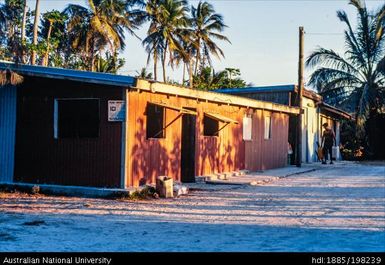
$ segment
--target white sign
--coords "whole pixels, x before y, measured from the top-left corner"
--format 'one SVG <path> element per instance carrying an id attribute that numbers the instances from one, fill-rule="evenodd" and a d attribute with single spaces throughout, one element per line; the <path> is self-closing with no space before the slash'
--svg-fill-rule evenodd
<path id="1" fill-rule="evenodd" d="M 124 122 L 126 119 L 126 105 L 125 101 L 121 100 L 109 100 L 108 103 L 108 121 L 113 122 Z"/>
<path id="2" fill-rule="evenodd" d="M 246 141 L 252 140 L 252 118 L 250 117 L 244 117 L 243 120 L 243 140 L 248 140 Z"/>

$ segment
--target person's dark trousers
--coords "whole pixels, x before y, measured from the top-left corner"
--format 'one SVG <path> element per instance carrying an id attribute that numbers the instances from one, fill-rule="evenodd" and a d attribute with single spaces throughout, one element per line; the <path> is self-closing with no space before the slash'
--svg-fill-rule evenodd
<path id="1" fill-rule="evenodd" d="M 324 145 L 323 151 L 324 153 L 324 162 L 326 162 L 329 156 L 330 159 L 330 162 L 332 162 L 332 146 L 334 145 Z"/>

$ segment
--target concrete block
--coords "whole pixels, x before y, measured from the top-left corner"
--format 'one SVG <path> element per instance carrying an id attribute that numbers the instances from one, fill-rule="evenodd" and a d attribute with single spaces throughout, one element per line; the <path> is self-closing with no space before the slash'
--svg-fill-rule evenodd
<path id="1" fill-rule="evenodd" d="M 188 187 L 180 184 L 176 184 L 176 186 L 175 184 L 173 188 L 174 194 L 174 195 L 178 197 L 182 195 L 187 195 L 189 190 Z"/>
<path id="2" fill-rule="evenodd" d="M 167 198 L 172 198 L 173 196 L 173 179 L 169 177 L 165 176 L 158 176 L 156 180 L 156 190 L 160 197 Z"/>

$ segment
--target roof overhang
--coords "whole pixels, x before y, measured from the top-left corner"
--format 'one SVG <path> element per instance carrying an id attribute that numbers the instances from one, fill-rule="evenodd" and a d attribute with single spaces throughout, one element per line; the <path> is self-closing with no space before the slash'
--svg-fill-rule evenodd
<path id="1" fill-rule="evenodd" d="M 233 95 L 190 89 L 184 87 L 143 80 L 132 77 L 112 74 L 83 71 L 48 67 L 17 64 L 9 62 L 0 61 L 0 70 L 10 70 L 22 75 L 26 76 L 47 78 L 76 81 L 88 83 L 101 84 L 128 88 L 137 89 L 154 93 L 158 93 L 170 95 L 174 95 L 194 99 L 198 101 L 214 102 L 220 104 L 230 105 L 244 107 L 252 109 L 261 109 L 269 111 L 278 112 L 289 114 L 298 115 L 300 111 L 298 107 L 292 107 L 284 105 L 256 100 Z"/>
<path id="2" fill-rule="evenodd" d="M 235 120 L 219 114 L 207 112 L 206 112 L 203 114 L 210 118 L 221 122 L 228 123 L 238 124 L 239 122 Z"/>
<path id="3" fill-rule="evenodd" d="M 275 86 L 265 86 L 255 87 L 233 88 L 224 88 L 216 90 L 214 90 L 214 92 L 237 95 L 248 94 L 269 93 L 281 93 L 286 92 L 288 93 L 293 92 L 297 93 L 298 91 L 298 86 L 296 85 L 277 85 Z M 318 102 L 322 100 L 322 96 L 313 91 L 308 89 L 304 89 L 303 92 L 303 96 L 310 99 L 315 101 Z"/>
<path id="4" fill-rule="evenodd" d="M 182 114 L 194 115 L 196 116 L 198 115 L 197 112 L 181 107 L 179 107 L 163 103 L 151 102 L 149 103 L 160 106 L 166 108 L 174 110 L 180 112 Z"/>
<path id="5" fill-rule="evenodd" d="M 136 82 L 136 78 L 129 76 L 124 76 L 112 74 L 91 72 L 87 71 L 72 70 L 68 69 L 48 67 L 17 64 L 6 62 L 0 62 L 0 70 L 10 70 L 22 75 L 37 77 L 51 78 L 56 79 L 76 81 L 88 83 L 100 84 L 104 84 L 112 86 L 118 86 L 123 87 L 134 86 Z"/>
<path id="6" fill-rule="evenodd" d="M 228 94 L 245 94 L 260 93 L 264 93 L 289 92 L 293 92 L 295 89 L 295 85 L 278 85 L 276 86 L 268 86 L 254 87 L 234 88 L 225 88 L 214 90 L 214 92 Z"/>
<path id="7" fill-rule="evenodd" d="M 326 112 L 331 113 L 341 118 L 349 120 L 354 120 L 353 116 L 350 114 L 342 110 L 327 104 L 323 102 L 318 103 L 318 105 L 320 108 L 322 113 L 323 111 Z"/>

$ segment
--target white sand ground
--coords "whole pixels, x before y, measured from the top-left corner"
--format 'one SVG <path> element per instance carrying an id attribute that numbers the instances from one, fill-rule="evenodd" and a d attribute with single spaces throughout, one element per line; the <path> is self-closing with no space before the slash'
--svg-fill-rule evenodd
<path id="1" fill-rule="evenodd" d="M 187 196 L 168 200 L 128 201 L 8 194 L 0 198 L 0 251 L 194 251 L 282 251 L 287 252 L 318 251 L 385 251 L 385 164 L 359 164 L 350 163 L 331 166 L 327 165 L 316 171 L 279 180 L 264 186 L 245 186 L 226 188 L 213 191 L 193 191 Z"/>

